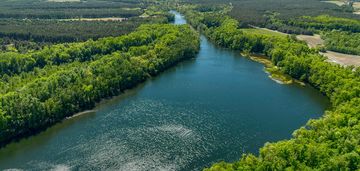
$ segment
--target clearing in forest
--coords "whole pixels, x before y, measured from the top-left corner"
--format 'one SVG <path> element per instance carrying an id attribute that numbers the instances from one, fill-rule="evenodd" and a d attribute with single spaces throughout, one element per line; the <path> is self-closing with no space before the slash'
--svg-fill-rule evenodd
<path id="1" fill-rule="evenodd" d="M 360 2 L 353 2 L 353 3 L 354 12 L 352 13 L 360 15 Z"/>
<path id="2" fill-rule="evenodd" d="M 257 26 L 250 26 L 254 28 L 252 28 L 240 29 L 245 32 L 249 32 L 263 34 L 271 35 L 276 36 L 287 36 L 288 34 L 273 30 L 265 28 L 255 27 Z"/>
<path id="3" fill-rule="evenodd" d="M 353 65 L 358 67 L 359 65 L 360 67 L 360 56 L 341 53 L 330 51 L 325 51 L 327 52 L 323 52 L 319 53 L 321 54 L 328 58 L 327 62 L 331 62 L 339 64 L 345 66 L 349 66 Z M 295 37 L 299 40 L 306 42 L 310 48 L 315 48 L 320 46 L 324 46 L 325 41 L 322 39 L 320 35 L 316 34 L 312 36 L 306 35 L 298 35 Z M 253 29 L 242 29 L 245 31 L 252 31 L 264 34 L 270 34 L 280 36 L 289 35 L 287 34 L 265 28 L 254 27 L 253 25 Z"/>
<path id="4" fill-rule="evenodd" d="M 360 66 L 360 56 L 341 53 L 330 51 L 328 51 L 319 53 L 327 57 L 328 59 L 327 61 L 339 64 L 344 66 L 348 66 L 352 65 L 356 66 Z M 301 40 L 306 42 L 310 48 L 315 48 L 320 46 L 324 46 L 324 41 L 321 37 L 320 35 L 315 34 L 314 36 L 304 35 L 300 35 L 296 36 L 298 40 Z"/>
<path id="5" fill-rule="evenodd" d="M 324 40 L 323 40 L 320 35 L 316 34 L 312 36 L 308 35 L 297 35 L 296 37 L 298 40 L 305 41 L 308 45 L 310 48 L 315 48 L 321 46 L 325 45 L 324 44 Z"/>
<path id="6" fill-rule="evenodd" d="M 336 0 L 332 1 L 322 1 L 320 2 L 330 3 L 340 6 L 345 5 L 345 1 L 339 1 L 341 0 L 337 1 Z"/>
<path id="7" fill-rule="evenodd" d="M 329 62 L 337 63 L 344 66 L 352 66 L 350 65 L 356 66 L 360 66 L 360 56 L 354 55 L 345 54 L 331 51 L 326 51 L 328 52 L 322 53 L 323 52 L 319 53 L 327 57 Z"/>

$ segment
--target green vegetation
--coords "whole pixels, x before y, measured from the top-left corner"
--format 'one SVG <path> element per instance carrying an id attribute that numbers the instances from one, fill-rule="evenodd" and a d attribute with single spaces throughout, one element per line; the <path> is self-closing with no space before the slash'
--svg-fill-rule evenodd
<path id="1" fill-rule="evenodd" d="M 325 30 L 330 31 L 336 29 L 334 30 L 339 30 L 353 32 L 360 32 L 360 21 L 358 20 L 352 19 L 342 18 L 326 15 L 322 15 L 315 17 L 305 16 L 292 20 L 288 20 L 286 24 L 299 27 L 308 29 Z"/>
<path id="2" fill-rule="evenodd" d="M 324 35 L 322 37 L 327 40 L 324 50 L 330 50 L 342 53 L 359 55 L 356 48 L 359 44 L 357 34 L 360 30 L 360 15 L 352 14 L 353 11 L 349 5 L 340 6 L 315 0 L 242 0 L 238 1 L 230 0 L 223 1 L 215 0 L 206 1 L 206 3 L 202 0 L 190 1 L 184 0 L 184 2 L 197 5 L 194 9 L 201 12 L 210 12 L 218 9 L 224 4 L 232 7 L 232 10 L 227 14 L 231 17 L 238 20 L 239 26 L 244 27 L 258 26 L 290 34 L 297 34 L 312 35 L 315 33 Z M 330 32 L 334 30 L 345 31 L 345 33 L 337 34 L 330 34 Z M 343 37 L 346 33 L 350 36 Z M 346 44 L 344 41 L 350 42 Z M 348 46 L 351 42 L 352 46 Z"/>
<path id="3" fill-rule="evenodd" d="M 168 19 L 164 16 L 155 17 L 141 18 L 137 17 L 124 21 L 77 21 L 78 20 L 72 21 L 44 20 L 0 20 L 0 37 L 21 41 L 45 42 L 52 43 L 72 42 L 77 41 L 85 41 L 89 39 L 97 39 L 103 37 L 113 36 L 117 36 L 129 33 L 133 31 L 142 24 L 159 23 L 167 23 Z"/>
<path id="4" fill-rule="evenodd" d="M 332 16 L 350 18 L 360 19 L 360 16 L 352 14 L 352 11 L 334 4 L 326 3 L 322 2 L 319 0 L 220 0 L 181 0 L 184 2 L 199 5 L 198 9 L 207 9 L 208 12 L 214 9 L 218 9 L 220 5 L 230 5 L 234 8 L 228 14 L 233 18 L 239 21 L 242 26 L 246 26 L 249 24 L 264 27 L 269 23 L 268 14 L 274 12 L 279 14 L 279 19 L 283 20 L 287 20 L 304 16 L 304 15 L 311 16 L 317 16 L 326 14 Z M 206 12 L 205 10 L 201 10 L 201 12 Z"/>
<path id="5" fill-rule="evenodd" d="M 289 25 L 293 27 L 298 27 L 307 30 L 311 32 L 317 32 L 322 34 L 322 38 L 325 39 L 325 46 L 326 50 L 329 50 L 342 53 L 349 54 L 359 55 L 360 53 L 359 30 L 360 32 L 360 22 L 359 20 L 343 18 L 328 16 L 330 15 L 321 15 L 316 17 L 305 16 L 300 18 L 291 20 L 285 22 L 284 21 L 285 25 Z"/>
<path id="6" fill-rule="evenodd" d="M 240 30 L 244 31 L 242 32 L 249 33 L 255 33 L 268 35 L 273 36 L 286 36 L 286 34 L 283 34 L 283 33 L 270 30 L 261 29 L 255 28 L 245 28 Z"/>
<path id="7" fill-rule="evenodd" d="M 9 38 L 5 37 L 7 38 L 0 38 L 0 52 L 17 52 L 24 53 L 28 52 L 32 50 L 38 50 L 40 49 L 48 43 L 43 42 L 39 42 L 37 43 L 32 41 L 16 40 Z"/>
<path id="8" fill-rule="evenodd" d="M 325 45 L 328 50 L 330 50 L 343 53 L 348 54 L 360 55 L 360 33 L 353 33 L 338 31 L 330 31 L 332 32 L 327 32 L 322 35 L 325 41 Z"/>
<path id="9" fill-rule="evenodd" d="M 143 81 L 150 76 L 155 75 L 169 67 L 184 59 L 194 57 L 199 48 L 199 35 L 187 25 L 180 26 L 152 24 L 154 25 L 143 25 L 134 32 L 126 36 L 104 38 L 94 41 L 90 40 L 82 43 L 61 44 L 47 47 L 41 50 L 23 54 L 11 52 L 1 54 L 0 95 L 0 143 L 4 144 L 13 139 L 32 134 L 77 112 L 91 108 L 103 98 L 113 96 Z"/>
<path id="10" fill-rule="evenodd" d="M 126 0 L 83 0 L 68 2 L 56 2 L 49 0 L 2 0 L 0 3 L 0 18 L 33 19 L 54 19 L 77 18 L 82 17 L 89 18 L 112 17 L 125 17 L 125 18 L 137 16 L 143 14 L 143 8 L 146 8 L 147 4 L 141 4 L 139 0 L 130 1 Z"/>
<path id="11" fill-rule="evenodd" d="M 297 79 L 307 82 L 316 88 L 322 93 L 329 97 L 332 104 L 332 110 L 325 112 L 324 116 L 318 119 L 311 120 L 303 127 L 294 132 L 292 139 L 273 143 L 267 143 L 260 151 L 259 156 L 255 156 L 251 154 L 245 154 L 238 162 L 232 163 L 218 163 L 205 170 L 314 170 L 356 170 L 360 168 L 360 146 L 359 141 L 360 129 L 359 125 L 360 115 L 360 68 L 344 67 L 326 62 L 324 57 L 318 54 L 316 50 L 308 48 L 306 44 L 298 41 L 292 37 L 271 36 L 268 34 L 255 33 L 243 31 L 238 28 L 239 22 L 227 16 L 215 11 L 211 12 L 200 12 L 189 6 L 183 6 L 178 9 L 185 13 L 187 18 L 193 26 L 201 30 L 214 42 L 221 46 L 242 51 L 246 53 L 258 53 L 266 55 L 281 71 Z"/>
<path id="12" fill-rule="evenodd" d="M 60 0 L 5 0 L 0 2 L 0 52 L 18 52 L 25 53 L 29 51 L 42 49 L 44 46 L 57 43 L 85 41 L 89 39 L 96 40 L 103 37 L 116 36 L 127 34 L 133 31 L 142 24 L 163 23 L 167 23 L 173 20 L 173 16 L 157 6 L 153 6 L 156 2 L 139 0 L 132 1 L 124 0 L 72 0 L 68 1 Z"/>
<path id="13" fill-rule="evenodd" d="M 177 26 L 153 23 L 166 23 L 172 20 L 173 16 L 169 14 L 152 0 L 148 1 L 110 0 L 96 0 L 61 2 L 34 0 L 5 0 L 0 3 L 0 137 L 0 144 L 5 144 L 11 140 L 35 133 L 77 112 L 91 108 L 102 99 L 116 95 L 127 89 L 132 87 L 184 59 L 194 57 L 199 48 L 198 34 L 188 26 Z M 295 37 L 269 31 L 249 28 L 253 25 L 273 29 L 292 34 L 306 34 L 321 33 L 325 41 L 326 49 L 345 53 L 360 54 L 359 40 L 360 26 L 359 17 L 352 14 L 350 9 L 314 0 L 243 0 L 238 1 L 200 0 L 192 1 L 184 0 L 188 4 L 178 7 L 186 16 L 191 25 L 202 32 L 212 41 L 220 46 L 241 51 L 246 54 L 260 54 L 266 57 L 250 57 L 254 60 L 263 63 L 273 78 L 289 84 L 293 79 L 303 81 L 312 85 L 331 100 L 332 107 L 322 118 L 311 120 L 303 127 L 295 131 L 292 139 L 266 144 L 260 151 L 259 155 L 245 154 L 239 161 L 232 163 L 218 162 L 206 170 L 356 170 L 360 168 L 360 68 L 344 67 L 326 62 L 324 57 L 318 54 L 318 49 L 309 49 L 305 43 L 297 41 Z M 106 17 L 128 18 L 124 21 L 80 21 L 85 17 L 97 18 Z M 60 42 L 69 42 L 61 44 L 53 45 Z M 152 25 L 141 25 L 152 22 Z"/>
<path id="14" fill-rule="evenodd" d="M 269 77 L 277 82 L 281 83 L 282 84 L 292 84 L 293 82 L 300 83 L 302 86 L 301 82 L 297 81 L 294 81 L 289 75 L 285 74 L 276 66 L 274 66 L 274 65 L 270 59 L 265 56 L 261 55 L 251 54 L 249 55 L 245 55 L 243 56 L 248 56 L 250 59 L 259 63 L 264 64 L 265 68 L 265 71 L 269 73 Z"/>

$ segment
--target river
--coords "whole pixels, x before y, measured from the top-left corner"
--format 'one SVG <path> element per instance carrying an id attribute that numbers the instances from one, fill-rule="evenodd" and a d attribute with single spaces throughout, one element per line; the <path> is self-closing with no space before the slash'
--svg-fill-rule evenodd
<path id="1" fill-rule="evenodd" d="M 309 85 L 304 87 L 296 84 L 288 85 L 279 84 L 270 79 L 264 70 L 262 65 L 240 56 L 239 52 L 223 49 L 215 46 L 201 35 L 201 49 L 196 58 L 182 62 L 176 66 L 115 98 L 103 101 L 94 110 L 63 121 L 39 134 L 8 145 L 0 150 L 0 169 L 41 170 L 123 170 L 127 171 L 150 170 L 199 170 L 218 161 L 235 161 L 245 152 L 258 153 L 258 149 L 266 143 L 290 138 L 293 131 L 303 125 L 311 118 L 318 118 L 329 105 L 329 100 Z M 186 22 L 180 14 L 176 13 L 175 24 L 182 24 Z"/>

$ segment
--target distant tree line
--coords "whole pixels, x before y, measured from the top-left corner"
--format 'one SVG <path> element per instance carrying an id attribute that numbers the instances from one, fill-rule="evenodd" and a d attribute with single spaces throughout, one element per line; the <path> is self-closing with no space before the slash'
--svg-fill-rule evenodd
<path id="1" fill-rule="evenodd" d="M 4 18 L 25 19 L 57 19 L 80 18 L 92 18 L 113 17 L 118 17 L 127 18 L 141 15 L 144 11 L 141 9 L 135 9 L 113 8 L 98 8 L 92 9 L 94 8 L 84 9 L 71 8 L 69 9 L 23 9 L 9 10 L 5 9 L 0 11 L 0 18 Z"/>
<path id="2" fill-rule="evenodd" d="M 63 19 L 70 18 L 89 17 L 93 18 L 106 17 L 132 17 L 141 15 L 144 11 L 144 8 L 146 8 L 147 4 L 143 3 L 143 5 L 137 0 L 132 1 L 116 0 L 96 0 L 73 2 L 53 2 L 45 0 L 18 0 L 14 1 L 4 0 L 0 2 L 0 18 L 8 18 L 23 19 L 27 18 L 34 19 Z"/>
<path id="3" fill-rule="evenodd" d="M 113 36 L 117 36 L 121 35 L 126 34 L 136 29 L 139 25 L 147 23 L 167 23 L 168 19 L 163 16 L 159 16 L 155 17 L 141 18 L 138 17 L 129 19 L 129 20 L 118 22 L 120 21 L 65 21 L 43 20 L 0 20 L 0 38 L 9 38 L 17 40 L 28 40 L 38 42 L 45 42 L 60 43 L 65 42 L 84 41 L 90 39 L 97 39 L 102 37 Z"/>

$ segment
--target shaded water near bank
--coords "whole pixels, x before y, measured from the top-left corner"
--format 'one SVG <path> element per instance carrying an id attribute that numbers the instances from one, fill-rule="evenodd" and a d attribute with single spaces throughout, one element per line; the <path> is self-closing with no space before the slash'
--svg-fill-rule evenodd
<path id="1" fill-rule="evenodd" d="M 154 78 L 119 96 L 101 103 L 92 111 L 68 119 L 35 136 L 11 144 L 0 150 L 0 169 L 48 170 L 52 169 L 67 170 L 158 170 L 198 170 L 220 160 L 231 161 L 237 160 L 244 152 L 257 153 L 259 148 L 269 141 L 275 141 L 290 138 L 293 131 L 303 125 L 311 118 L 318 118 L 329 105 L 328 99 L 309 86 L 302 87 L 296 84 L 288 85 L 281 85 L 268 78 L 261 64 L 249 60 L 240 56 L 239 52 L 218 48 L 201 36 L 201 50 L 196 58 L 183 62 Z M 175 24 L 182 24 L 187 22 L 176 12 Z"/>

